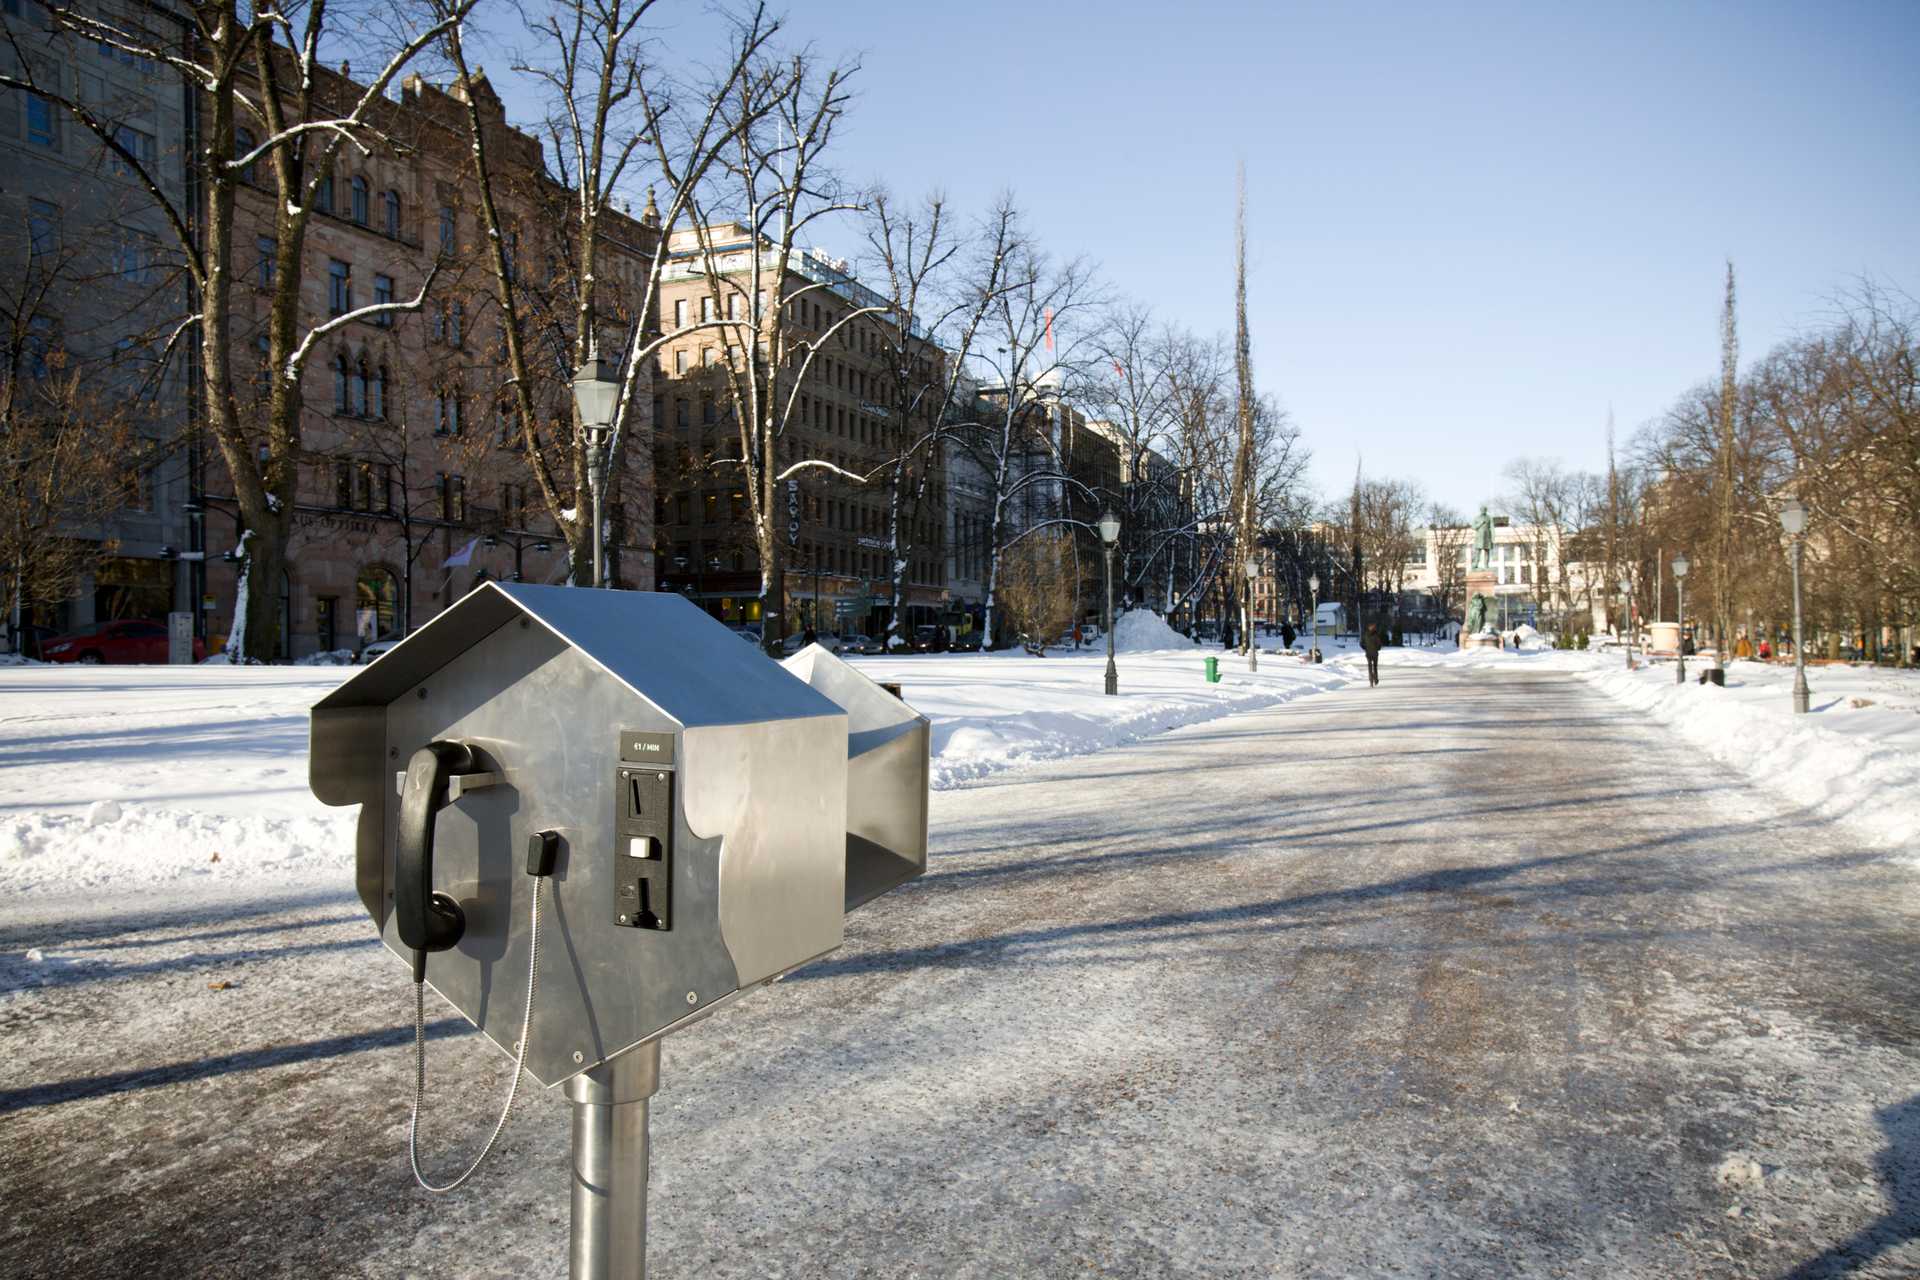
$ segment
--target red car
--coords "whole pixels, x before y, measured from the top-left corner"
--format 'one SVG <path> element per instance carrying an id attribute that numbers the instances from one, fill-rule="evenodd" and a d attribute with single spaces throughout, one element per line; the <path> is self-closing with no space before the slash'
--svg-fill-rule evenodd
<path id="1" fill-rule="evenodd" d="M 41 651 L 48 662 L 61 662 L 131 664 L 166 664 L 169 660 L 169 637 L 166 625 L 148 620 L 123 620 L 104 623 L 87 630 L 54 637 L 45 642 Z M 204 643 L 197 637 L 193 645 L 194 662 L 200 662 L 205 656 Z"/>

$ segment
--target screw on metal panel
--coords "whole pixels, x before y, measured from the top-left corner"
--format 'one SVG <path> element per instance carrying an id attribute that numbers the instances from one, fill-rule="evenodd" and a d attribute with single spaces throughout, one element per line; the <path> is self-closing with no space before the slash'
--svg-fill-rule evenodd
<path id="1" fill-rule="evenodd" d="M 664 771 L 656 774 L 656 779 L 660 781 L 664 781 L 665 777 Z"/>
<path id="2" fill-rule="evenodd" d="M 528 629 L 530 625 L 529 619 L 524 618 L 520 620 L 519 625 L 520 629 Z"/>
<path id="3" fill-rule="evenodd" d="M 697 1003 L 697 993 L 689 990 L 686 994 L 686 1001 L 689 1005 L 693 1005 Z"/>
<path id="4" fill-rule="evenodd" d="M 577 1064 L 584 1061 L 584 1054 L 579 1051 L 574 1051 L 572 1055 L 572 1060 Z"/>
<path id="5" fill-rule="evenodd" d="M 629 917 L 623 914 L 618 916 L 617 921 L 618 923 L 623 925 L 629 923 Z"/>
<path id="6" fill-rule="evenodd" d="M 425 700 L 428 696 L 428 689 L 422 686 L 417 692 L 417 697 L 422 700 Z"/>
<path id="7" fill-rule="evenodd" d="M 389 759 L 397 759 L 399 753 L 397 747 L 390 747 L 389 752 Z"/>

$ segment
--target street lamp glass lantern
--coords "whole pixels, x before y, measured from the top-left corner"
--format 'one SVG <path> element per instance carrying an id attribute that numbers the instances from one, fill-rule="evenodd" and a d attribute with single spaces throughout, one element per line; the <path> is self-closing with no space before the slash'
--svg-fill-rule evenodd
<path id="1" fill-rule="evenodd" d="M 1250 559 L 1245 562 L 1245 573 L 1249 580 L 1256 578 L 1259 572 L 1259 562 L 1254 559 Z"/>
<path id="2" fill-rule="evenodd" d="M 1320 580 L 1316 573 L 1309 576 L 1308 584 L 1311 592 L 1317 594 L 1320 587 Z"/>
<path id="3" fill-rule="evenodd" d="M 605 430 L 611 425 L 620 390 L 620 384 L 615 363 L 596 356 L 581 365 L 573 380 L 573 391 L 582 427 L 590 432 Z"/>
<path id="4" fill-rule="evenodd" d="M 1806 506 L 1796 497 L 1789 496 L 1782 504 L 1779 515 L 1780 522 L 1784 531 L 1790 536 L 1797 538 L 1803 534 L 1807 525 L 1808 513 Z"/>
<path id="5" fill-rule="evenodd" d="M 1117 541 L 1120 529 L 1120 520 L 1110 511 L 1106 511 L 1096 522 L 1096 528 L 1103 545 L 1113 546 Z"/>
<path id="6" fill-rule="evenodd" d="M 1688 574 L 1690 567 L 1690 560 L 1684 555 L 1676 555 L 1672 562 L 1671 567 L 1676 579 L 1684 579 Z"/>

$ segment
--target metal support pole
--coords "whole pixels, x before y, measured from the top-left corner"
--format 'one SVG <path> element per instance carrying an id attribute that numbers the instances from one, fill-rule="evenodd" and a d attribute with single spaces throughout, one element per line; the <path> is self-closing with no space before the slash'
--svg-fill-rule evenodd
<path id="1" fill-rule="evenodd" d="M 1105 674 L 1105 694 L 1117 696 L 1117 667 L 1115 663 L 1115 645 L 1113 619 L 1112 572 L 1113 548 L 1109 544 L 1105 549 L 1105 575 L 1107 663 Z"/>
<path id="2" fill-rule="evenodd" d="M 1684 614 L 1684 578 L 1677 578 L 1678 601 L 1677 605 L 1678 629 L 1678 638 L 1676 644 L 1676 684 L 1684 684 L 1686 679 L 1685 662 L 1685 646 L 1686 642 Z"/>
<path id="3" fill-rule="evenodd" d="M 571 1280 L 645 1280 L 649 1145 L 648 1132 L 649 1102 L 659 1084 L 659 1042 L 655 1039 L 569 1080 L 565 1087 L 571 1104 L 573 1155 L 569 1260 Z"/>
<path id="4" fill-rule="evenodd" d="M 1810 710 L 1810 692 L 1806 681 L 1802 629 L 1802 608 L 1801 581 L 1803 542 L 1801 536 L 1793 538 L 1792 573 L 1794 608 L 1793 628 L 1795 655 L 1795 676 L 1792 695 L 1794 712 L 1804 714 Z"/>
<path id="5" fill-rule="evenodd" d="M 603 497 L 606 484 L 608 465 L 608 444 L 605 428 L 589 428 L 589 479 L 591 495 L 593 566 L 593 586 L 600 587 L 606 584 L 604 561 L 604 532 Z"/>

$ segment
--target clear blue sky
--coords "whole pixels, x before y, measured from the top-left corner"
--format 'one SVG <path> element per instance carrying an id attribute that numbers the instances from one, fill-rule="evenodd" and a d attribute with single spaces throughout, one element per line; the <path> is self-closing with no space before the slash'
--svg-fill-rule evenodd
<path id="1" fill-rule="evenodd" d="M 1743 362 L 1822 318 L 1833 296 L 1862 272 L 1920 293 L 1920 3 L 1307 4 L 978 2 L 936 7 L 891 0 L 832 0 L 788 9 L 788 35 L 861 56 L 857 104 L 844 126 L 838 164 L 855 181 L 882 179 L 901 197 L 937 187 L 970 212 L 1011 188 L 1051 249 L 1096 260 L 1112 287 L 1201 332 L 1231 328 L 1233 170 L 1243 157 L 1249 174 L 1250 317 L 1258 386 L 1279 396 L 1303 429 L 1323 492 L 1343 491 L 1361 455 L 1369 472 L 1421 479 L 1433 496 L 1467 510 L 1501 489 L 1500 467 L 1522 454 L 1598 469 L 1610 402 L 1623 440 L 1695 382 L 1716 376 L 1721 278 L 1729 256 L 1738 270 Z M 706 24 L 690 16 L 686 30 L 662 29 L 669 46 L 698 50 Z"/>

